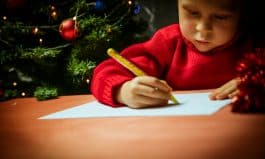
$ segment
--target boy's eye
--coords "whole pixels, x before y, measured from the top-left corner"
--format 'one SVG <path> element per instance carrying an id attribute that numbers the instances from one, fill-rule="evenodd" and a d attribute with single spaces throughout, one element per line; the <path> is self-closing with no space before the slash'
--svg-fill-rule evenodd
<path id="1" fill-rule="evenodd" d="M 188 16 L 196 17 L 200 15 L 200 11 L 199 13 L 198 10 L 193 7 L 192 7 L 188 5 L 183 5 L 182 7 L 185 11 Z"/>
<path id="2" fill-rule="evenodd" d="M 199 14 L 199 12 L 191 9 L 186 9 L 186 11 L 187 11 L 189 15 L 194 16 L 200 15 Z"/>
<path id="3" fill-rule="evenodd" d="M 190 10 L 188 11 L 190 15 L 194 16 L 198 16 L 199 14 L 200 13 L 196 11 L 192 11 Z"/>
<path id="4" fill-rule="evenodd" d="M 214 18 L 218 20 L 225 20 L 229 18 L 228 16 L 224 15 L 214 15 Z"/>

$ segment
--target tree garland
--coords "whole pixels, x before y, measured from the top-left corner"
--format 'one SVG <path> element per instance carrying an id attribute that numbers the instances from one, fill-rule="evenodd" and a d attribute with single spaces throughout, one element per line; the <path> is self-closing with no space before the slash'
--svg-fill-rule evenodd
<path id="1" fill-rule="evenodd" d="M 247 54 L 239 64 L 237 69 L 239 74 L 239 78 L 241 79 L 241 82 L 238 87 L 240 91 L 239 95 L 236 96 L 233 101 L 232 112 L 249 113 L 258 113 L 265 112 L 265 50 L 263 49 L 256 49 L 254 52 Z"/>

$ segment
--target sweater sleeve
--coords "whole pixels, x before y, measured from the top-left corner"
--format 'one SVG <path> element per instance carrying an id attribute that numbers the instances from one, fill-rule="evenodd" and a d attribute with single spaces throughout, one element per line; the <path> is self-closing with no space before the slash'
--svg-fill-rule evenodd
<path id="1" fill-rule="evenodd" d="M 160 78 L 171 59 L 172 54 L 171 47 L 168 46 L 168 40 L 162 31 L 158 31 L 151 39 L 146 42 L 132 45 L 127 48 L 120 53 L 127 59 L 136 65 L 149 75 L 154 76 Z M 108 105 L 114 107 L 121 106 L 122 104 L 117 102 L 114 97 L 116 93 L 118 88 L 125 82 L 135 77 L 132 73 L 114 60 L 109 58 L 98 65 L 94 70 L 91 83 L 91 89 L 92 93 L 96 98 L 100 102 Z"/>

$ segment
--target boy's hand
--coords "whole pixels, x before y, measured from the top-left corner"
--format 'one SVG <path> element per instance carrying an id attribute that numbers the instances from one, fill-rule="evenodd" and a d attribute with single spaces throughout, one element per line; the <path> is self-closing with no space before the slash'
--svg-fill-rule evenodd
<path id="1" fill-rule="evenodd" d="M 219 100 L 228 98 L 232 98 L 238 94 L 239 92 L 239 90 L 237 89 L 239 82 L 240 84 L 240 79 L 238 78 L 236 78 L 226 83 L 220 87 L 214 90 L 209 96 L 210 99 L 213 100 Z"/>
<path id="2" fill-rule="evenodd" d="M 165 105 L 167 104 L 169 99 L 170 99 L 172 88 L 164 81 L 154 77 L 148 76 L 140 76 L 126 82 L 121 86 L 116 95 L 116 97 L 117 101 L 126 105 L 132 108 L 140 108 Z"/>

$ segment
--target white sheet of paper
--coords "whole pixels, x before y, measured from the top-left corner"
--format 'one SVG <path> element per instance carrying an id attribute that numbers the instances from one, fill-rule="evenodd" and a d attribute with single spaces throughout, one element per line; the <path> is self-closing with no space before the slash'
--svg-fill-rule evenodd
<path id="1" fill-rule="evenodd" d="M 180 103 L 180 105 L 172 105 L 153 108 L 137 109 L 133 109 L 126 107 L 122 107 L 114 108 L 107 106 L 95 101 L 78 106 L 61 111 L 50 114 L 39 118 L 40 119 L 55 119 L 76 118 L 102 117 L 114 117 L 137 116 L 174 116 L 183 115 L 181 116 L 188 115 L 210 115 L 216 112 L 223 107 L 232 101 L 228 99 L 224 100 L 213 101 L 209 100 L 208 95 L 210 93 L 194 93 L 192 94 L 173 94 Z"/>

